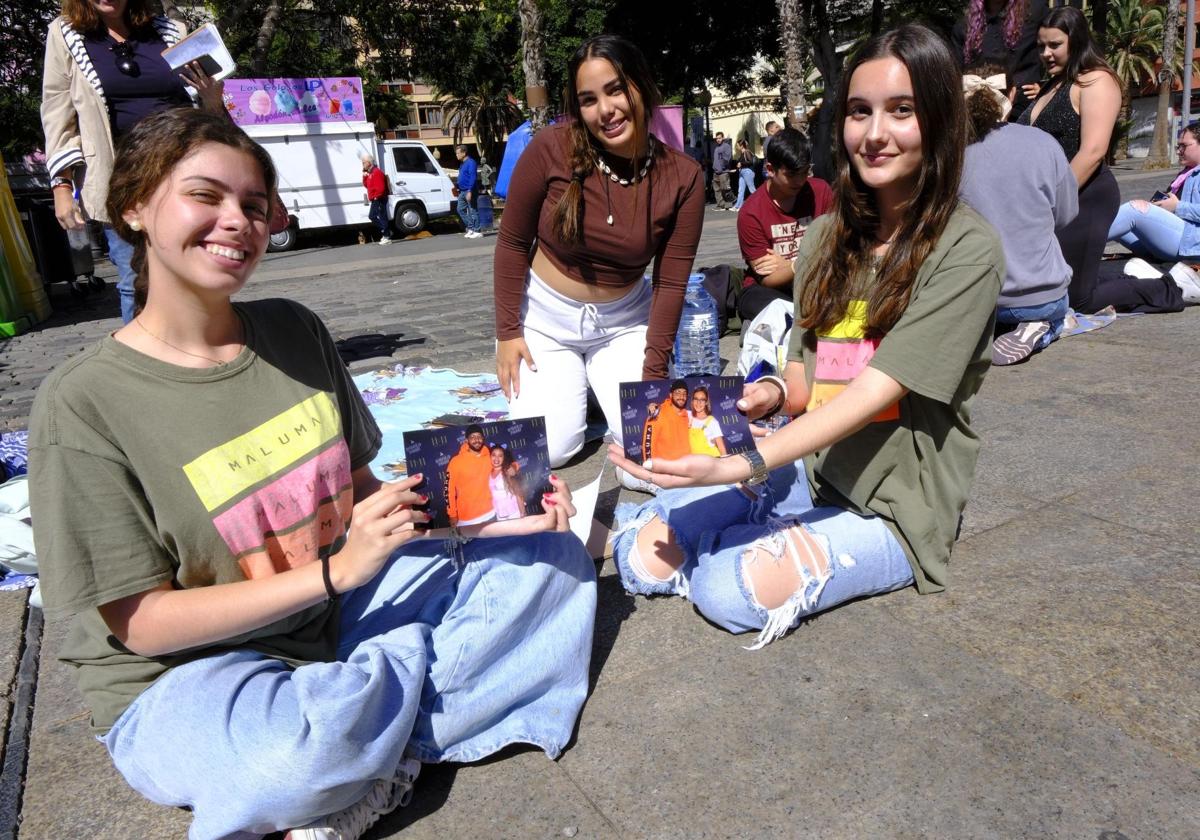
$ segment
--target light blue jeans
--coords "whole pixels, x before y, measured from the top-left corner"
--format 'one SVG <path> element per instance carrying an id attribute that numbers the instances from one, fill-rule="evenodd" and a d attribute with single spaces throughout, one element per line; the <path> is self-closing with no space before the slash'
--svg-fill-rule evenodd
<path id="1" fill-rule="evenodd" d="M 1033 351 L 1041 351 L 1060 336 L 1069 307 L 1068 296 L 1064 295 L 1061 299 L 1044 304 L 1026 307 L 996 307 L 996 323 L 998 328 L 1007 325 L 1013 326 L 1026 322 L 1047 321 L 1051 328 L 1039 340 Z"/>
<path id="2" fill-rule="evenodd" d="M 457 201 L 456 210 L 468 232 L 479 231 L 478 213 L 473 203 L 467 201 L 465 192 L 460 192 Z"/>
<path id="3" fill-rule="evenodd" d="M 103 229 L 108 245 L 109 258 L 117 270 L 118 276 L 117 290 L 119 295 L 122 321 L 128 324 L 135 316 L 134 289 L 135 273 L 131 265 L 134 250 L 134 246 L 121 238 L 110 225 L 104 225 Z"/>
<path id="4" fill-rule="evenodd" d="M 753 169 L 749 167 L 744 167 L 739 170 L 739 176 L 738 193 L 735 207 L 739 209 L 742 207 L 746 194 L 753 194 L 755 190 Z"/>
<path id="5" fill-rule="evenodd" d="M 1110 226 L 1107 237 L 1109 241 L 1116 240 L 1138 256 L 1150 258 L 1159 261 L 1178 261 L 1181 242 L 1187 221 L 1160 207 L 1150 205 L 1144 214 L 1127 202 L 1120 205 L 1116 216 Z"/>
<path id="6" fill-rule="evenodd" d="M 516 538 L 478 539 L 467 543 L 457 568 L 440 541 L 411 542 L 368 584 L 343 596 L 338 661 L 291 668 L 253 651 L 239 650 L 198 660 L 170 670 L 135 700 L 103 739 L 116 766 L 132 787 L 156 803 L 193 809 L 190 837 L 247 839 L 305 824 L 358 802 L 377 779 L 391 778 L 405 754 L 423 762 L 476 761 L 512 743 L 531 743 L 556 758 L 568 742 L 586 693 L 596 601 L 595 566 L 575 535 L 555 533 Z"/>
<path id="7" fill-rule="evenodd" d="M 624 588 L 633 594 L 686 596 L 707 619 L 733 633 L 760 631 L 754 650 L 787 633 L 805 618 L 850 600 L 895 590 L 913 584 L 912 569 L 900 544 L 879 517 L 864 517 L 834 506 L 813 507 L 802 462 L 774 470 L 753 501 L 736 487 L 696 488 L 664 491 L 640 506 L 621 506 L 617 512 L 620 533 L 614 546 L 614 557 Z M 656 515 L 669 526 L 686 559 L 670 580 L 655 581 L 639 575 L 631 562 L 638 530 Z M 770 610 L 759 604 L 747 579 L 746 564 L 759 561 L 759 548 L 764 550 L 777 562 L 795 562 L 804 584 L 783 604 Z M 782 531 L 798 525 L 817 537 L 829 562 L 824 575 L 813 574 L 792 557 Z"/>

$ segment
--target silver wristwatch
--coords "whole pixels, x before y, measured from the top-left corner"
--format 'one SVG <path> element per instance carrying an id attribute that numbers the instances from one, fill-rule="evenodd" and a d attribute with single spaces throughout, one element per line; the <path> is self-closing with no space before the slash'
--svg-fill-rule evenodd
<path id="1" fill-rule="evenodd" d="M 750 478 L 745 481 L 746 484 L 751 486 L 760 484 L 766 481 L 769 472 L 764 459 L 756 448 L 752 448 L 738 454 L 745 459 L 750 466 L 752 471 Z"/>

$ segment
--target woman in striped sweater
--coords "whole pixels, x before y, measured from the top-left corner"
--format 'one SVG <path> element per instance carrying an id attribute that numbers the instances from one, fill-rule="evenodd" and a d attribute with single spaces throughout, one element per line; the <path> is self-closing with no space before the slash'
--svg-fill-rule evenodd
<path id="1" fill-rule="evenodd" d="M 116 234 L 104 212 L 116 141 L 142 118 L 167 108 L 193 105 L 184 83 L 196 90 L 199 107 L 214 113 L 224 113 L 223 84 L 214 80 L 195 62 L 177 74 L 161 56 L 162 51 L 178 42 L 186 34 L 182 24 L 152 14 L 150 0 L 63 0 L 62 14 L 51 23 L 47 36 L 41 114 L 57 219 L 65 230 L 81 229 L 89 218 L 103 223 L 111 260 L 116 265 L 123 322 L 128 323 L 134 316 L 132 246 Z"/>

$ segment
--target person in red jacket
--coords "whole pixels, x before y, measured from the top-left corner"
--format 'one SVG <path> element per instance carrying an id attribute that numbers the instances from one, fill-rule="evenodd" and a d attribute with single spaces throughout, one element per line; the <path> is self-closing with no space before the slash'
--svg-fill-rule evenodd
<path id="1" fill-rule="evenodd" d="M 386 177 L 383 171 L 376 165 L 373 156 L 364 153 L 361 157 L 363 176 L 363 184 L 367 191 L 367 196 L 370 203 L 369 218 L 380 229 L 381 237 L 378 244 L 387 244 L 391 242 L 388 216 L 387 199 L 388 192 Z"/>

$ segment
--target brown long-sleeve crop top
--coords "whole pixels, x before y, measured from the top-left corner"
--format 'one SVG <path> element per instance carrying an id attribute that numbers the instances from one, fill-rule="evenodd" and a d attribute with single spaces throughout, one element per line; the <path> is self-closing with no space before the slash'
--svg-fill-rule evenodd
<path id="1" fill-rule="evenodd" d="M 523 336 L 521 309 L 534 243 L 561 272 L 578 281 L 604 286 L 630 286 L 639 280 L 653 260 L 653 292 L 642 377 L 666 378 L 669 357 L 702 227 L 704 200 L 704 178 L 698 163 L 674 149 L 659 143 L 659 152 L 645 178 L 627 187 L 609 182 L 606 196 L 605 175 L 596 170 L 583 181 L 583 235 L 579 244 L 564 244 L 553 232 L 553 211 L 571 182 L 567 124 L 559 124 L 540 131 L 523 152 L 512 177 L 494 257 L 494 282 L 497 338 L 504 340 Z M 610 203 L 614 225 L 606 224 Z"/>

